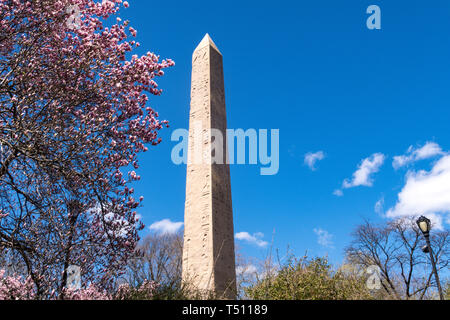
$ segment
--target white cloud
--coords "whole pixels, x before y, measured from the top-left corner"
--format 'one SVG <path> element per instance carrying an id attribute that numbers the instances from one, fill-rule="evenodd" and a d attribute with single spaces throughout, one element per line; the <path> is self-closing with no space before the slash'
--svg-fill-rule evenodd
<path id="1" fill-rule="evenodd" d="M 430 158 L 439 155 L 443 155 L 445 154 L 441 148 L 437 143 L 431 142 L 427 142 L 423 147 L 416 149 L 411 145 L 408 149 L 406 155 L 395 156 L 393 162 L 393 166 L 396 170 L 413 162 Z"/>
<path id="2" fill-rule="evenodd" d="M 343 187 L 344 189 L 360 186 L 365 186 L 370 187 L 374 184 L 371 175 L 379 171 L 379 169 L 383 164 L 385 160 L 384 154 L 380 153 L 375 153 L 369 157 L 362 160 L 361 164 L 359 165 L 358 170 L 354 172 L 353 177 L 351 181 L 347 180 L 343 181 Z"/>
<path id="3" fill-rule="evenodd" d="M 360 165 L 358 166 L 358 170 L 353 173 L 353 177 L 351 181 L 347 179 L 343 181 L 342 188 L 347 189 L 359 186 L 365 186 L 369 187 L 373 186 L 372 174 L 378 172 L 380 168 L 383 164 L 385 160 L 385 155 L 381 153 L 375 153 L 369 157 L 362 160 Z M 343 191 L 340 189 L 333 191 L 333 194 L 340 197 L 343 196 Z"/>
<path id="4" fill-rule="evenodd" d="M 313 230 L 315 234 L 316 234 L 318 238 L 317 240 L 320 245 L 324 247 L 332 248 L 333 247 L 333 243 L 332 241 L 333 235 L 331 234 L 327 231 L 320 228 Z"/>
<path id="5" fill-rule="evenodd" d="M 322 160 L 325 158 L 325 154 L 323 151 L 319 151 L 315 153 L 312 153 L 310 152 L 305 155 L 304 159 L 304 163 L 313 171 L 317 170 L 316 169 L 316 166 L 315 166 L 317 162 Z"/>
<path id="6" fill-rule="evenodd" d="M 242 240 L 256 245 L 260 247 L 264 247 L 268 245 L 268 242 L 262 240 L 262 239 L 264 236 L 264 234 L 262 233 L 256 233 L 252 235 L 251 235 L 247 232 L 241 232 L 235 234 L 235 238 L 238 240 Z"/>
<path id="7" fill-rule="evenodd" d="M 183 222 L 172 222 L 172 221 L 168 219 L 164 219 L 164 220 L 156 222 L 151 225 L 150 225 L 149 229 L 156 232 L 164 234 L 172 234 L 176 233 L 181 229 L 184 224 Z"/>
<path id="8" fill-rule="evenodd" d="M 374 209 L 377 214 L 382 215 L 384 214 L 384 205 L 385 201 L 383 196 L 381 199 L 376 202 Z"/>
<path id="9" fill-rule="evenodd" d="M 446 222 L 449 222 L 450 212 L 450 155 L 446 155 L 439 160 L 430 171 L 421 170 L 417 172 L 411 171 L 406 174 L 406 183 L 399 195 L 396 205 L 387 211 L 386 216 L 392 218 L 404 216 L 426 215 L 434 222 L 437 228 L 442 228 L 443 219 L 447 218 Z"/>

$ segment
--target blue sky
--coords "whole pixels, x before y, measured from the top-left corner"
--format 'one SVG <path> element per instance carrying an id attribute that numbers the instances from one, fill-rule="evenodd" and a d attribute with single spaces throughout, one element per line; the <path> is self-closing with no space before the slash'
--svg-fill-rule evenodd
<path id="1" fill-rule="evenodd" d="M 276 176 L 260 176 L 258 166 L 232 166 L 231 171 L 235 231 L 252 234 L 259 242 L 237 241 L 240 250 L 247 255 L 259 258 L 264 257 L 270 245 L 263 247 L 264 241 L 285 252 L 288 245 L 297 254 L 328 255 L 333 262 L 342 262 L 343 250 L 350 240 L 350 232 L 365 218 L 378 222 L 386 221 L 385 213 L 396 205 L 401 191 L 403 199 L 396 211 L 401 215 L 422 192 L 431 191 L 438 195 L 433 204 L 424 200 L 412 204 L 443 219 L 442 226 L 448 229 L 448 196 L 442 195 L 450 186 L 447 152 L 450 148 L 449 120 L 450 82 L 450 1 L 364 1 L 360 0 L 336 1 L 173 1 L 166 3 L 130 0 L 130 8 L 122 10 L 121 17 L 128 19 L 137 30 L 142 54 L 149 50 L 176 61 L 176 66 L 158 81 L 164 92 L 161 97 L 152 98 L 150 103 L 172 127 L 162 131 L 163 143 L 142 156 L 140 172 L 143 180 L 135 184 L 136 193 L 145 197 L 144 207 L 139 210 L 147 226 L 165 219 L 182 223 L 184 215 L 186 167 L 173 165 L 170 155 L 175 143 L 169 140 L 174 129 L 188 127 L 192 51 L 208 32 L 223 54 L 229 128 L 280 129 L 280 170 Z M 379 5 L 382 15 L 381 30 L 369 30 L 366 26 L 366 8 L 371 4 Z M 304 162 L 305 153 L 323 151 L 324 159 L 317 162 L 314 172 Z M 403 156 L 407 164 L 397 169 L 393 167 L 394 156 Z M 342 190 L 343 197 L 332 194 L 343 187 L 344 180 L 353 187 Z M 375 206 L 380 199 L 385 204 L 377 214 Z M 367 160 L 353 179 L 353 175 L 366 158 Z"/>

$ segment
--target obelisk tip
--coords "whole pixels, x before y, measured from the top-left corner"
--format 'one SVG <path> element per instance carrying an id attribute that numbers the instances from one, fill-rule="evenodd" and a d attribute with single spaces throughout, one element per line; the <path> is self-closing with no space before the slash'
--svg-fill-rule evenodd
<path id="1" fill-rule="evenodd" d="M 217 47 L 207 32 L 206 34 L 195 50 L 194 52 L 199 50 L 199 49 L 203 48 L 207 46 L 209 46 L 213 48 L 220 54 L 221 54 L 220 50 Z"/>

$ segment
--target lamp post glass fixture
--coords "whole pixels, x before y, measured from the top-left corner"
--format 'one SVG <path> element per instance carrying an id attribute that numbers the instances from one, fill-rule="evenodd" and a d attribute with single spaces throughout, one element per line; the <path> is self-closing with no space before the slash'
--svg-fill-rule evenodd
<path id="1" fill-rule="evenodd" d="M 423 216 L 421 216 L 417 221 L 417 223 L 420 229 L 424 235 L 424 236 L 428 236 L 431 228 L 431 221 L 427 218 Z"/>
<path id="2" fill-rule="evenodd" d="M 440 297 L 441 300 L 445 300 L 439 278 L 433 253 L 430 240 L 431 221 L 427 218 L 423 216 L 422 216 L 417 220 L 417 224 L 424 236 L 427 244 L 428 245 L 422 248 L 422 249 L 424 253 L 429 253 L 431 262 L 433 268 L 433 272 L 435 276 Z"/>

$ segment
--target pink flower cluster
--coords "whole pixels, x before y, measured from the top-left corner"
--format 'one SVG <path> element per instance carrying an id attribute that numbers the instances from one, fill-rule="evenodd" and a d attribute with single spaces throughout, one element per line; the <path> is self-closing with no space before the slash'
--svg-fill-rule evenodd
<path id="1" fill-rule="evenodd" d="M 155 291 L 158 287 L 157 282 L 145 280 L 138 288 L 132 288 L 129 284 L 124 284 L 120 285 L 117 291 L 115 299 L 120 300 L 128 300 L 132 299 L 139 300 L 150 300 L 153 298 Z"/>
<path id="2" fill-rule="evenodd" d="M 67 289 L 64 292 L 64 299 L 67 300 L 111 300 L 111 296 L 105 292 L 101 290 L 100 290 L 95 286 L 91 285 L 86 289 L 81 289 L 77 290 Z"/>
<path id="3" fill-rule="evenodd" d="M 26 279 L 21 278 L 23 277 L 5 276 L 5 270 L 0 270 L 0 300 L 30 300 L 35 299 L 36 295 L 36 291 L 30 277 Z"/>
<path id="4" fill-rule="evenodd" d="M 137 299 L 142 300 L 149 300 L 153 298 L 155 291 L 158 287 L 158 284 L 152 281 L 145 280 L 141 286 L 137 288 L 133 288 L 127 284 L 120 285 L 116 293 L 112 295 L 103 290 L 100 290 L 96 285 L 91 285 L 85 289 L 63 289 L 63 300 L 113 300 L 111 299 L 123 300 Z M 0 269 L 0 300 L 32 300 L 37 299 L 36 289 L 31 278 L 23 279 L 22 277 L 10 276 L 5 276 L 5 271 Z M 54 299 L 59 299 L 59 296 L 54 296 Z"/>

